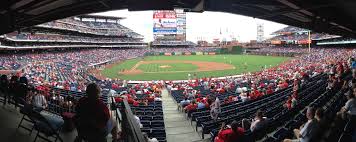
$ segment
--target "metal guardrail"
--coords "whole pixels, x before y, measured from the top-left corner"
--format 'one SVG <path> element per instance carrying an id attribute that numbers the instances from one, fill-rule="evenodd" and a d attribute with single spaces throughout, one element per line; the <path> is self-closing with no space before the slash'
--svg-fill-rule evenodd
<path id="1" fill-rule="evenodd" d="M 122 135 L 124 139 L 125 142 L 145 142 L 145 139 L 142 133 L 140 128 L 135 119 L 127 100 L 124 100 L 122 104 L 121 103 L 122 107 L 120 110 L 121 115 L 122 119 Z"/>

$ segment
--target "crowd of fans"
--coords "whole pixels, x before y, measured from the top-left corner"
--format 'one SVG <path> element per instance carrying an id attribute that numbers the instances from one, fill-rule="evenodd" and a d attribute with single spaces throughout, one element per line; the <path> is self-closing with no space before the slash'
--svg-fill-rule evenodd
<path id="1" fill-rule="evenodd" d="M 299 32 L 306 31 L 308 30 L 301 28 L 292 26 L 288 26 L 284 28 L 283 28 L 272 33 L 273 34 L 279 34 L 287 32 L 294 33 Z"/>
<path id="2" fill-rule="evenodd" d="M 57 43 L 57 45 L 62 45 L 64 42 L 68 45 L 76 45 L 97 44 L 115 44 L 113 45 L 122 44 L 137 44 L 141 45 L 145 43 L 141 40 L 143 40 L 143 36 L 138 34 L 134 32 L 130 29 L 116 22 L 83 21 L 77 20 L 74 18 L 68 18 L 64 19 L 58 20 L 38 25 L 30 29 L 25 29 L 21 31 L 17 31 L 10 33 L 1 36 L 1 40 L 2 45 L 16 46 L 27 45 L 33 46 L 38 45 L 46 45 L 47 43 L 50 45 Z"/>
<path id="3" fill-rule="evenodd" d="M 227 77 L 223 79 L 203 78 L 199 79 L 197 78 L 184 83 L 176 83 L 170 82 L 166 84 L 169 91 L 179 90 L 183 91 L 184 100 L 180 101 L 180 106 L 185 112 L 190 113 L 204 109 L 210 109 L 210 117 L 215 121 L 219 120 L 219 113 L 221 113 L 221 105 L 237 102 L 244 102 L 257 100 L 261 97 L 287 88 L 293 85 L 293 94 L 286 100 L 283 106 L 287 109 L 291 109 L 298 104 L 298 91 L 300 87 L 309 82 L 309 79 L 320 74 L 327 73 L 329 76 L 327 89 L 334 91 L 341 86 L 348 86 L 349 89 L 347 102 L 338 115 L 341 119 L 350 117 L 354 118 L 356 110 L 355 97 L 353 92 L 356 73 L 354 73 L 352 79 L 344 83 L 341 79 L 342 74 L 351 70 L 356 64 L 348 59 L 356 56 L 356 50 L 352 50 L 340 48 L 314 48 L 311 53 L 302 54 L 298 58 L 294 58 L 275 67 L 265 68 L 261 71 L 250 74 L 245 74 L 239 77 Z M 87 90 L 87 94 L 93 93 L 94 97 L 99 90 L 97 86 L 89 84 L 91 90 L 85 87 L 92 81 L 87 72 L 85 71 L 89 65 L 112 60 L 118 61 L 142 56 L 147 52 L 151 51 L 160 52 L 187 52 L 200 51 L 205 49 L 196 48 L 192 49 L 186 48 L 160 48 L 156 49 L 127 49 L 123 50 L 99 49 L 59 52 L 20 54 L 16 56 L 5 56 L 0 58 L 2 64 L 2 68 L 11 69 L 17 69 L 24 66 L 22 73 L 16 76 L 24 76 L 19 79 L 14 76 L 8 82 L 6 76 L 1 76 L 1 83 L 9 86 L 9 92 L 19 92 L 15 94 L 28 94 L 22 89 L 16 89 L 11 91 L 11 88 L 20 88 L 26 84 L 34 84 L 41 85 L 46 82 L 52 87 L 63 88 L 64 90 L 81 91 Z M 100 87 L 116 90 L 121 93 L 115 99 L 116 102 L 121 102 L 125 97 L 132 106 L 144 106 L 153 101 L 159 101 L 161 90 L 163 87 L 163 83 L 148 83 L 138 84 L 128 88 L 126 82 L 122 81 L 117 82 L 112 80 L 97 80 Z M 235 140 L 246 131 L 253 131 L 260 127 L 264 127 L 266 122 L 262 112 L 257 111 L 254 120 L 244 119 L 240 128 L 238 122 L 234 122 L 229 125 L 223 125 L 215 141 L 220 142 Z M 298 130 L 295 130 L 296 138 L 300 141 L 308 141 L 311 134 L 307 132 L 317 128 L 320 115 L 320 110 L 315 112 L 314 108 L 309 108 L 306 115 L 309 121 Z M 31 99 L 35 106 L 42 109 L 47 107 L 46 99 L 34 90 Z M 305 49 L 291 48 L 278 48 L 276 51 L 270 50 L 272 52 L 297 52 L 304 53 Z M 20 102 L 20 98 L 25 98 L 26 95 L 13 97 L 15 101 Z M 238 95 L 220 96 L 226 93 L 233 93 Z M 110 119 L 101 119 L 104 125 Z M 110 127 L 110 131 L 117 133 L 115 128 Z M 204 92 L 200 89 L 194 89 L 197 87 L 203 88 Z M 1 88 L 4 93 L 6 89 Z M 286 139 L 285 141 L 294 141 Z"/>
<path id="4" fill-rule="evenodd" d="M 272 35 L 276 35 L 276 36 L 269 39 L 270 40 L 287 41 L 296 41 L 302 40 L 307 41 L 309 38 L 308 31 L 307 29 L 297 28 L 299 27 L 288 26 L 288 27 L 281 29 L 272 33 Z M 313 40 L 317 40 L 333 38 L 340 37 L 338 36 L 321 33 L 311 33 L 310 38 Z"/>
<path id="5" fill-rule="evenodd" d="M 14 55 L 5 55 L 0 57 L 0 68 L 3 70 L 16 70 L 20 69 L 21 75 L 27 77 L 31 83 L 40 84 L 49 84 L 52 86 L 74 91 L 81 91 L 85 90 L 85 83 L 92 81 L 91 74 L 86 70 L 95 65 L 106 63 L 116 62 L 134 58 L 143 57 L 148 52 L 183 52 L 210 51 L 213 49 L 207 48 L 158 48 L 144 49 L 140 48 L 138 49 L 91 49 L 75 51 L 57 51 L 38 53 L 26 53 Z"/>
<path id="6" fill-rule="evenodd" d="M 220 105 L 224 105 L 237 102 L 244 102 L 256 100 L 262 96 L 269 95 L 280 90 L 293 86 L 293 92 L 291 96 L 289 96 L 283 106 L 287 109 L 293 109 L 298 103 L 298 89 L 305 84 L 308 83 L 311 78 L 320 74 L 326 73 L 330 75 L 328 88 L 331 89 L 341 85 L 337 83 L 342 82 L 341 77 L 342 74 L 351 70 L 351 63 L 349 59 L 356 56 L 356 51 L 340 48 L 327 49 L 325 48 L 314 48 L 309 55 L 304 48 L 282 48 L 270 49 L 272 48 L 260 49 L 265 51 L 271 53 L 278 52 L 283 52 L 287 53 L 292 52 L 303 53 L 299 58 L 294 58 L 275 67 L 263 69 L 264 70 L 250 74 L 246 74 L 240 77 L 226 77 L 226 79 L 219 79 L 205 78 L 193 80 L 186 83 L 169 83 L 167 88 L 172 91 L 177 90 L 183 90 L 182 96 L 183 94 L 184 99 L 180 101 L 179 107 L 183 109 L 188 115 L 193 112 L 210 109 L 210 115 L 213 120 L 219 121 Z M 229 138 L 235 138 L 245 131 L 251 129 L 252 132 L 255 127 L 263 126 L 262 121 L 265 119 L 261 116 L 261 112 L 257 112 L 256 117 L 252 122 L 249 120 L 243 120 L 242 123 L 243 128 L 237 127 L 237 122 L 232 122 L 230 126 L 223 125 L 215 141 L 218 142 L 230 142 Z M 305 129 L 309 129 L 309 126 L 306 126 L 296 133 L 299 140 L 303 141 L 310 138 Z M 346 104 L 342 111 L 352 113 L 350 109 L 354 110 L 356 105 L 352 99 L 350 102 Z M 314 121 L 314 110 L 308 110 L 307 115 L 309 119 Z M 204 94 L 196 87 L 205 89 Z M 223 95 L 230 92 L 230 95 Z M 228 137 L 231 133 L 232 137 Z"/>
<path id="7" fill-rule="evenodd" d="M 264 48 L 255 49 L 257 50 L 253 50 L 250 52 L 257 53 L 274 54 L 274 53 L 291 54 L 304 54 L 309 52 L 309 49 L 308 48 L 292 47 L 262 47 Z M 315 49 L 313 48 L 311 50 L 313 53 Z"/>
<path id="8" fill-rule="evenodd" d="M 108 22 L 83 21 L 77 20 L 73 18 L 65 18 L 67 19 L 62 19 L 38 25 L 40 27 L 47 27 L 55 29 L 64 29 L 73 31 L 77 31 L 81 33 L 88 33 L 100 35 L 124 36 L 136 38 L 141 37 L 143 37 L 142 36 L 138 34 L 118 23 Z"/>
<path id="9" fill-rule="evenodd" d="M 16 40 L 32 40 L 47 41 L 66 42 L 80 42 L 99 43 L 118 43 L 137 42 L 141 42 L 141 39 L 131 38 L 112 38 L 106 37 L 108 38 L 102 37 L 90 37 L 71 35 L 61 35 L 54 33 L 27 33 L 25 32 L 17 34 L 15 31 L 15 33 L 9 34 L 5 37 L 8 38 Z"/>

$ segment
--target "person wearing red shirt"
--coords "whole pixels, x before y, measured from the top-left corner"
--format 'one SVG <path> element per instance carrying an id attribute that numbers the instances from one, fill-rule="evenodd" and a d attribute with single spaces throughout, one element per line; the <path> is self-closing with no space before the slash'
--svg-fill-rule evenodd
<path id="1" fill-rule="evenodd" d="M 292 109 L 292 97 L 290 96 L 288 96 L 288 98 L 285 104 L 284 105 L 288 110 Z"/>
<path id="2" fill-rule="evenodd" d="M 241 141 L 245 132 L 243 128 L 239 127 L 238 128 L 238 123 L 235 121 L 233 121 L 230 126 L 228 125 L 225 126 L 225 123 L 223 123 L 217 137 L 216 136 L 214 142 L 236 142 Z"/>
<path id="3" fill-rule="evenodd" d="M 151 96 L 147 98 L 148 102 L 153 102 L 154 101 L 154 97 Z"/>
<path id="4" fill-rule="evenodd" d="M 201 98 L 196 98 L 196 102 L 201 102 Z"/>
<path id="5" fill-rule="evenodd" d="M 117 123 L 111 118 L 108 107 L 99 99 L 100 90 L 99 86 L 94 83 L 90 83 L 87 87 L 86 92 L 87 95 L 81 98 L 78 103 L 76 107 L 75 123 L 77 128 L 78 134 L 77 140 L 78 139 L 80 140 L 84 138 L 89 141 L 101 141 L 106 138 L 109 132 L 113 135 L 113 139 L 117 141 Z"/>
<path id="6" fill-rule="evenodd" d="M 130 98 L 127 99 L 127 100 L 129 104 L 133 104 L 135 100 L 130 97 Z"/>
<path id="7" fill-rule="evenodd" d="M 120 97 L 116 97 L 114 98 L 116 103 L 120 103 L 124 100 Z"/>
<path id="8" fill-rule="evenodd" d="M 133 102 L 133 106 L 139 106 L 139 101 L 134 100 Z"/>
<path id="9" fill-rule="evenodd" d="M 208 108 L 206 109 L 210 108 L 210 104 L 207 102 L 203 103 L 205 104 L 205 108 Z"/>
<path id="10" fill-rule="evenodd" d="M 223 88 L 222 87 L 219 91 L 220 95 L 221 94 L 225 93 L 225 89 Z"/>
<path id="11" fill-rule="evenodd" d="M 192 103 L 191 103 L 187 106 L 184 108 L 187 113 L 189 113 L 196 110 L 197 109 L 197 105 L 195 100 L 193 100 Z"/>
<path id="12" fill-rule="evenodd" d="M 251 100 L 253 100 L 257 99 L 257 95 L 255 94 L 255 90 L 253 91 L 251 91 L 250 95 L 249 95 Z"/>
<path id="13" fill-rule="evenodd" d="M 268 87 L 267 91 L 266 92 L 267 95 L 269 95 L 273 93 L 273 89 L 272 91 L 271 87 Z"/>
<path id="14" fill-rule="evenodd" d="M 288 84 L 287 81 L 284 81 L 283 86 L 283 88 L 288 88 Z"/>
<path id="15" fill-rule="evenodd" d="M 254 92 L 254 94 L 256 97 L 257 98 L 261 97 L 262 95 L 258 89 L 255 89 Z"/>

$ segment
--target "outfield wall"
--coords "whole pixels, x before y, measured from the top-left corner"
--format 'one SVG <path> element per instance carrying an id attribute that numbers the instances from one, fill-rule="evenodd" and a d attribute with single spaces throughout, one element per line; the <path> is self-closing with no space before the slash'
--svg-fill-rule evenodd
<path id="1" fill-rule="evenodd" d="M 162 82 L 167 83 L 171 82 L 175 83 L 190 82 L 195 82 L 196 80 L 194 79 L 192 80 L 181 80 L 165 81 L 161 80 L 153 81 L 131 81 L 133 80 L 128 81 L 129 84 L 133 84 L 148 83 L 155 83 L 159 82 L 164 83 Z M 242 75 L 232 75 L 234 76 L 229 76 L 219 77 L 211 78 L 212 80 L 221 79 L 234 78 L 238 78 L 244 76 Z"/>
<path id="2" fill-rule="evenodd" d="M 188 55 L 216 55 L 219 53 L 217 52 L 149 52 L 145 53 L 145 56 L 173 56 Z"/>

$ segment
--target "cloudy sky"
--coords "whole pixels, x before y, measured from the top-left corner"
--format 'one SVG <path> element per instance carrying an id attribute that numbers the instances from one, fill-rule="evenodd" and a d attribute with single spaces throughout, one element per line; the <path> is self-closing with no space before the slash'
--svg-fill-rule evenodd
<path id="1" fill-rule="evenodd" d="M 218 12 L 204 12 L 202 13 L 187 13 L 186 18 L 186 24 L 187 40 L 195 42 L 199 39 L 203 39 L 210 42 L 215 38 L 226 38 L 235 37 L 240 41 L 245 42 L 256 39 L 257 24 L 262 23 L 264 26 L 264 34 L 265 38 L 271 37 L 270 33 L 282 28 L 286 27 L 286 25 L 268 21 L 253 18 L 234 14 Z M 122 20 L 121 24 L 127 27 L 144 36 L 146 41 L 153 41 L 153 17 L 153 11 L 146 11 L 130 12 L 126 10 L 118 10 L 116 11 L 112 11 L 95 14 L 97 15 L 101 15 L 121 17 L 125 17 L 127 19 Z"/>

